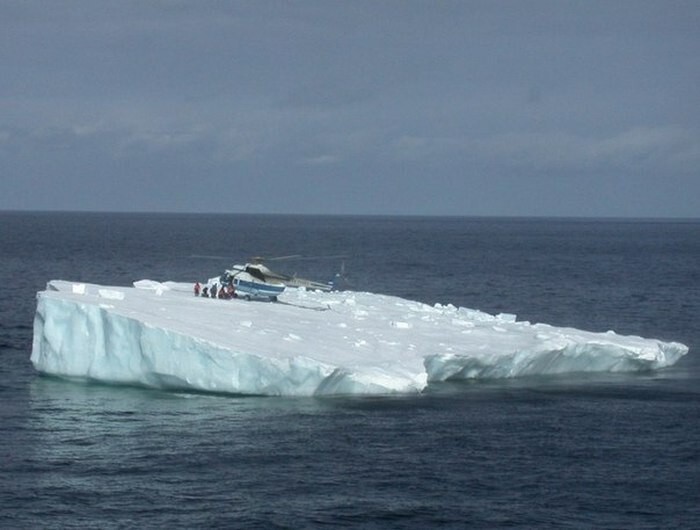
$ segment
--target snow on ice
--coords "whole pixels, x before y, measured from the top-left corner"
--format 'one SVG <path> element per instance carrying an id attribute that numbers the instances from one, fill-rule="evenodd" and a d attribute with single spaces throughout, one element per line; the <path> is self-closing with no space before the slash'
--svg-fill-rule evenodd
<path id="1" fill-rule="evenodd" d="M 429 382 L 462 379 L 519 377 L 523 375 L 650 370 L 672 365 L 689 350 L 684 344 L 606 333 L 595 333 L 517 321 L 515 315 L 503 314 L 493 316 L 476 310 L 439 305 L 434 306 L 385 295 L 360 292 L 317 292 L 288 288 L 279 298 L 279 303 L 248 302 L 241 300 L 218 300 L 193 296 L 192 285 L 142 280 L 129 287 L 113 287 L 51 280 L 38 296 L 31 361 L 38 371 L 58 376 L 146 386 L 257 395 L 304 395 L 419 393 Z"/>

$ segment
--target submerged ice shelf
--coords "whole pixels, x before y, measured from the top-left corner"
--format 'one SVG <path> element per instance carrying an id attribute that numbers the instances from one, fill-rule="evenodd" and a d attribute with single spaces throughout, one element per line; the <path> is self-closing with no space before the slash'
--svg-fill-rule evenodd
<path id="1" fill-rule="evenodd" d="M 420 392 L 431 381 L 476 378 L 505 378 L 539 374 L 634 371 L 654 369 L 672 365 L 689 350 L 684 344 L 606 333 L 595 333 L 517 321 L 514 315 L 491 315 L 475 310 L 438 305 L 432 306 L 391 296 L 357 292 L 312 292 L 301 289 L 287 289 L 277 304 L 193 297 L 190 284 L 141 280 L 132 287 L 111 287 L 55 280 L 48 283 L 46 290 L 38 293 L 31 360 L 38 371 L 59 376 L 156 387 L 261 395 L 378 394 Z"/>

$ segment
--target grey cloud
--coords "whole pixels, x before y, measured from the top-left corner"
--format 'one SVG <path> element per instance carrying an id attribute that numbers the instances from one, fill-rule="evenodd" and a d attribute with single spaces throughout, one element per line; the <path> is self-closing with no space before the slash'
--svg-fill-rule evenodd
<path id="1" fill-rule="evenodd" d="M 574 194 L 584 203 L 566 209 L 604 215 L 623 210 L 612 203 L 588 204 L 599 186 L 624 190 L 642 179 L 656 214 L 700 215 L 699 207 L 682 198 L 700 195 L 698 172 L 700 117 L 698 54 L 700 50 L 700 7 L 694 2 L 451 1 L 263 2 L 78 2 L 5 2 L 0 5 L 0 167 L 0 208 L 71 208 L 89 203 L 92 209 L 163 209 L 373 213 L 546 214 Z M 216 189 L 241 181 L 248 185 L 237 199 L 192 198 L 191 188 Z M 144 197 L 126 196 L 114 182 L 147 183 Z M 287 191 L 287 200 L 272 204 L 266 191 L 272 187 Z M 676 174 L 685 188 L 682 193 L 665 184 L 667 176 Z M 542 192 L 542 174 L 559 186 Z M 46 193 L 40 198 L 29 191 L 39 181 Z M 327 193 L 334 197 L 334 205 L 324 203 Z"/>
<path id="2" fill-rule="evenodd" d="M 600 170 L 606 168 L 611 170 L 648 168 L 670 172 L 691 173 L 697 171 L 700 148 L 700 134 L 677 127 L 637 127 L 606 137 L 581 136 L 561 131 L 544 133 L 511 133 L 484 138 L 439 138 L 401 137 L 394 144 L 396 156 L 407 159 L 416 160 L 433 157 L 466 156 L 493 164 L 505 164 L 515 170 L 519 169 L 548 171 L 557 170 L 562 177 L 568 172 L 579 172 L 583 169 Z"/>

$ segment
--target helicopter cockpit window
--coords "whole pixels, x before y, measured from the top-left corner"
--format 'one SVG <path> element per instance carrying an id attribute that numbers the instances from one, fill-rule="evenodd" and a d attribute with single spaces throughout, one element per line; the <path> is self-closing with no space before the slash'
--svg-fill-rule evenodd
<path id="1" fill-rule="evenodd" d="M 256 278 L 262 281 L 266 281 L 264 276 L 260 270 L 252 267 L 246 267 L 246 272 L 255 278 Z"/>

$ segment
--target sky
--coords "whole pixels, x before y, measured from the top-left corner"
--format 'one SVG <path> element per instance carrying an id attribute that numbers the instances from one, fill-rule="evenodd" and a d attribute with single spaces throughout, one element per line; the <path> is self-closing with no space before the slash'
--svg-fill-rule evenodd
<path id="1" fill-rule="evenodd" d="M 195 1 L 0 0 L 0 210 L 41 210 L 398 215 L 632 217 L 700 217 L 700 1 L 443 0 Z"/>

